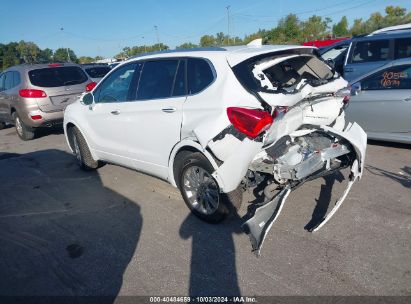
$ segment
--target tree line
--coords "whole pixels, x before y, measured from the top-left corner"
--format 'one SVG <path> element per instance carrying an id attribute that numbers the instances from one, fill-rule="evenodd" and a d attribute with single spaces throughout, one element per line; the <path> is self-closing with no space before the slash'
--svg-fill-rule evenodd
<path id="1" fill-rule="evenodd" d="M 277 26 L 270 29 L 259 29 L 257 32 L 246 35 L 242 38 L 238 37 L 230 37 L 222 32 L 217 33 L 214 35 L 203 35 L 200 39 L 198 43 L 186 42 L 176 47 L 176 49 L 185 49 L 189 48 L 221 46 L 246 44 L 251 41 L 258 38 L 262 38 L 264 44 L 300 44 L 309 40 L 328 39 L 334 37 L 345 37 L 361 35 L 389 26 L 408 23 L 411 23 L 411 13 L 407 13 L 407 10 L 398 6 L 386 6 L 384 15 L 378 12 L 372 13 L 368 19 L 355 19 L 350 27 L 347 19 L 344 15 L 337 23 L 332 24 L 332 19 L 325 17 L 314 15 L 305 20 L 300 20 L 296 14 L 290 14 L 278 21 Z M 68 48 L 59 48 L 53 51 L 49 48 L 41 49 L 33 42 L 22 41 L 18 42 L 11 42 L 7 44 L 0 44 L 0 69 L 5 69 L 11 66 L 24 63 L 70 62 L 81 63 L 90 63 L 104 58 L 100 56 L 93 57 L 85 56 L 78 57 L 72 49 Z M 141 45 L 126 47 L 114 57 L 121 60 L 144 53 L 164 50 L 168 50 L 169 46 L 162 43 L 151 45 Z"/>

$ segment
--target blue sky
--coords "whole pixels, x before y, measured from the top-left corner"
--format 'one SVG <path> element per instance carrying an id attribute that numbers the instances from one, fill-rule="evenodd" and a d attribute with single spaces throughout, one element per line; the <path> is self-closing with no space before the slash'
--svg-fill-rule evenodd
<path id="1" fill-rule="evenodd" d="M 373 12 L 378 11 L 382 13 L 387 5 L 397 5 L 411 10 L 411 0 L 359 0 L 355 1 L 333 0 L 220 0 L 190 0 L 149 0 L 143 1 L 122 0 L 118 1 L 110 0 L 42 0 L 3 0 L 0 21 L 0 43 L 23 40 L 36 42 L 41 48 L 71 47 L 78 56 L 113 56 L 126 46 L 152 44 L 157 41 L 154 25 L 158 27 L 159 40 L 172 48 L 184 42 L 198 43 L 201 36 L 205 34 L 214 34 L 221 31 L 227 33 L 227 11 L 226 6 L 230 5 L 230 36 L 236 35 L 240 37 L 256 31 L 260 28 L 267 29 L 274 27 L 279 19 L 290 13 L 296 13 L 302 21 L 314 14 L 331 18 L 336 22 L 345 14 L 351 23 L 354 18 L 367 18 Z"/>

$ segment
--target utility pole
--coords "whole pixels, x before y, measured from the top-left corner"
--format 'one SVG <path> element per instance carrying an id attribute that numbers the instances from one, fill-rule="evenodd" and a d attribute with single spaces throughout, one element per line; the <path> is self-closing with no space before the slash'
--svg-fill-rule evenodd
<path id="1" fill-rule="evenodd" d="M 69 49 L 67 47 L 66 49 L 68 62 L 72 62 L 71 61 L 69 53 Z M 61 31 L 62 31 L 64 37 L 64 31 L 63 33 L 64 29 L 65 28 L 61 27 Z"/>
<path id="2" fill-rule="evenodd" d="M 140 37 L 142 38 L 144 45 L 144 53 L 146 53 L 146 48 L 145 39 L 144 41 L 145 37 L 144 36 Z"/>
<path id="3" fill-rule="evenodd" d="M 230 7 L 231 7 L 229 4 L 227 7 L 226 5 L 227 13 L 227 44 L 231 43 L 230 42 Z"/>
<path id="4" fill-rule="evenodd" d="M 157 41 L 157 43 L 159 47 L 159 51 L 161 51 L 160 41 L 159 38 L 158 28 L 155 24 L 154 28 L 156 33 Z"/>

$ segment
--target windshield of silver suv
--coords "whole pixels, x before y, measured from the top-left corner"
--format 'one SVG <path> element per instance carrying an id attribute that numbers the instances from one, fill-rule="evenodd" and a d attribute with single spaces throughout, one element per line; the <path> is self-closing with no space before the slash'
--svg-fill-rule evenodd
<path id="1" fill-rule="evenodd" d="M 58 67 L 48 68 L 36 69 L 29 71 L 29 78 L 31 83 L 36 86 L 43 87 L 56 87 L 74 85 L 80 84 L 85 82 L 89 79 L 84 72 L 80 67 L 74 66 L 68 66 L 66 67 Z"/>

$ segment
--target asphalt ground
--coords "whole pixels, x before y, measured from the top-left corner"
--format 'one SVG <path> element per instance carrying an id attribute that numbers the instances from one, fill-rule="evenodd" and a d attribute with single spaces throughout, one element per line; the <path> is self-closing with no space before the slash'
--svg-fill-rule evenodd
<path id="1" fill-rule="evenodd" d="M 411 295 L 411 146 L 373 142 L 368 145 L 364 177 L 357 183 L 336 215 L 319 232 L 311 233 L 305 229 L 317 220 L 317 216 L 333 205 L 345 188 L 346 182 L 340 174 L 309 182 L 291 193 L 279 218 L 267 236 L 259 258 L 252 253 L 250 242 L 240 227 L 250 201 L 254 199 L 252 192 L 245 193 L 243 205 L 238 214 L 218 225 L 206 224 L 190 214 L 178 190 L 162 180 L 118 166 L 107 165 L 94 172 L 83 172 L 78 168 L 61 131 L 45 132 L 36 140 L 24 142 L 17 138 L 14 128 L 0 130 L 0 295 L 106 295 L 114 298 L 120 295 L 244 295 L 249 296 L 286 295 Z"/>

